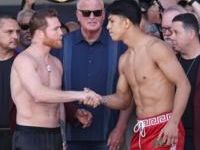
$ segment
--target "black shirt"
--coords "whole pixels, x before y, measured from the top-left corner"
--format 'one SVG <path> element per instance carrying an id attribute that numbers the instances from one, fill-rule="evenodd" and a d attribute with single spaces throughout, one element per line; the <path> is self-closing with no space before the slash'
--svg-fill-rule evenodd
<path id="1" fill-rule="evenodd" d="M 186 130 L 190 130 L 192 131 L 193 126 L 194 106 L 194 96 L 196 81 L 198 67 L 200 59 L 200 56 L 197 57 L 193 59 L 185 59 L 181 57 L 180 56 L 179 60 L 186 74 L 191 85 L 191 91 L 188 102 L 187 106 L 182 118 L 183 124 Z"/>
<path id="2" fill-rule="evenodd" d="M 10 59 L 4 61 L 0 61 L 0 128 L 7 127 L 9 127 L 9 121 L 10 117 L 9 113 L 11 104 L 11 100 L 10 83 L 10 76 L 11 68 L 14 58 L 15 57 L 11 57 Z"/>

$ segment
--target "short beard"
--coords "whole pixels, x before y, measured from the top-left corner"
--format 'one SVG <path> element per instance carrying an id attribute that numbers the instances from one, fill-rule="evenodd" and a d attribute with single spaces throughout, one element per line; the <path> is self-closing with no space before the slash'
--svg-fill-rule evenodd
<path id="1" fill-rule="evenodd" d="M 62 41 L 56 40 L 46 37 L 43 42 L 43 44 L 52 48 L 53 48 L 57 49 L 62 47 Z"/>

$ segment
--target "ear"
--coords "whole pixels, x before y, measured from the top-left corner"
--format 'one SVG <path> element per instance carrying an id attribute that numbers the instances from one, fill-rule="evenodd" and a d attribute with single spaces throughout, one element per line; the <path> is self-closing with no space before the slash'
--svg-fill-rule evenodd
<path id="1" fill-rule="evenodd" d="M 196 35 L 195 31 L 191 29 L 190 31 L 189 29 L 188 35 L 191 40 L 193 40 L 194 39 Z"/>
<path id="2" fill-rule="evenodd" d="M 81 18 L 80 13 L 77 9 L 76 12 L 77 21 L 80 22 L 80 16 Z"/>
<path id="3" fill-rule="evenodd" d="M 125 23 L 125 28 L 129 29 L 128 28 L 130 27 L 131 23 L 131 21 L 127 18 L 126 17 L 124 21 Z"/>
<path id="4" fill-rule="evenodd" d="M 39 39 L 43 39 L 45 36 L 45 34 L 43 30 L 38 29 L 38 31 L 37 29 L 35 33 Z"/>
<path id="5" fill-rule="evenodd" d="M 106 14 L 105 13 L 105 9 L 103 9 L 102 16 L 103 20 L 105 20 Z"/>

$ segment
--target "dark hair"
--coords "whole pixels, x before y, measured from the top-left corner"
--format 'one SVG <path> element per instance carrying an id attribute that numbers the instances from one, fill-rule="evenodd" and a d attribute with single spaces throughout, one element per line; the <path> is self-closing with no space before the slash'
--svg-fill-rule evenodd
<path id="1" fill-rule="evenodd" d="M 195 31 L 197 37 L 199 33 L 199 24 L 197 19 L 194 14 L 190 13 L 183 13 L 185 14 L 180 14 L 175 17 L 172 21 L 173 22 L 179 21 L 183 23 L 183 27 L 186 29 L 191 29 Z"/>
<path id="2" fill-rule="evenodd" d="M 142 12 L 146 12 L 153 4 L 153 1 L 155 0 L 139 0 L 138 3 L 139 1 L 139 5 L 140 7 Z"/>
<path id="3" fill-rule="evenodd" d="M 123 16 L 127 18 L 134 24 L 139 25 L 141 20 L 141 11 L 139 5 L 133 0 L 117 0 L 115 1 L 111 4 L 109 5 L 107 11 L 108 9 L 108 15 L 111 14 L 115 15 L 119 15 Z"/>
<path id="4" fill-rule="evenodd" d="M 57 12 L 56 10 L 52 9 L 41 9 L 43 10 L 39 10 L 34 13 L 31 20 L 30 21 L 30 31 L 31 35 L 35 35 L 34 34 L 37 29 L 44 29 L 46 28 L 48 24 L 46 18 L 58 17 Z"/>
<path id="5" fill-rule="evenodd" d="M 140 8 L 142 12 L 147 12 L 147 11 L 150 7 L 156 3 L 158 4 L 159 10 L 161 12 L 165 11 L 164 10 L 163 6 L 162 5 L 159 0 L 138 0 Z"/>
<path id="6" fill-rule="evenodd" d="M 15 17 L 5 14 L 0 14 L 0 26 L 0 28 L 2 23 L 1 22 L 3 19 L 11 19 L 16 20 Z"/>

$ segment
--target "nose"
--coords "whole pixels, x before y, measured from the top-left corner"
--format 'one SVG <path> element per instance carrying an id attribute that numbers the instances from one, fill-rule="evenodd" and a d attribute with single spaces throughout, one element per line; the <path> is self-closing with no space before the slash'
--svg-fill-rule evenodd
<path id="1" fill-rule="evenodd" d="M 18 39 L 19 37 L 19 32 L 15 31 L 12 33 L 12 37 L 15 39 Z"/>
<path id="2" fill-rule="evenodd" d="M 59 33 L 62 37 L 64 33 L 63 32 L 61 28 L 59 29 Z"/>
<path id="3" fill-rule="evenodd" d="M 172 31 L 171 33 L 170 29 L 167 29 L 164 34 L 167 36 L 168 36 L 172 35 Z"/>
<path id="4" fill-rule="evenodd" d="M 92 13 L 91 11 L 89 18 L 95 18 L 94 15 L 93 11 Z"/>
<path id="5" fill-rule="evenodd" d="M 174 42 L 175 39 L 175 33 L 172 32 L 169 36 Z"/>

